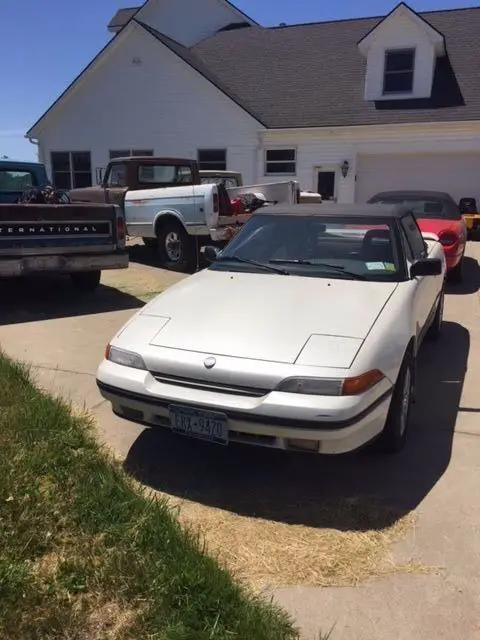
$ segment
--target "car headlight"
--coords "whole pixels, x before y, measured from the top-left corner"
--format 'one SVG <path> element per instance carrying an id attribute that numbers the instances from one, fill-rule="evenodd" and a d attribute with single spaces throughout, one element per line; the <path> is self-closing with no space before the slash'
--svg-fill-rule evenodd
<path id="1" fill-rule="evenodd" d="M 300 378 L 289 378 L 282 381 L 278 386 L 276 390 L 281 392 L 312 395 L 318 395 L 337 396 L 341 395 L 343 379 Z"/>
<path id="2" fill-rule="evenodd" d="M 143 370 L 147 369 L 143 359 L 139 354 L 125 350 L 112 346 L 109 344 L 106 349 L 105 356 L 106 359 L 116 364 L 127 367 Z"/>
<path id="3" fill-rule="evenodd" d="M 276 390 L 281 392 L 311 395 L 336 396 L 342 396 L 357 395 L 363 393 L 371 388 L 382 380 L 385 376 L 378 370 L 373 370 L 356 377 L 339 379 L 327 378 L 310 378 L 306 377 L 298 378 L 289 378 L 284 380 L 277 386 Z"/>

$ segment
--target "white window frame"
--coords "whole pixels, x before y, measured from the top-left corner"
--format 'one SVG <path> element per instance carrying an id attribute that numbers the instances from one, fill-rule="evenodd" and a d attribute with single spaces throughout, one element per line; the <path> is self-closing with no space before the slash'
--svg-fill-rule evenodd
<path id="1" fill-rule="evenodd" d="M 74 177 L 76 173 L 88 173 L 85 171 L 74 171 L 73 155 L 78 154 L 89 154 L 90 160 L 90 185 L 93 185 L 92 166 L 92 155 L 91 150 L 77 150 L 73 151 L 55 150 L 50 151 L 51 174 L 52 180 L 55 185 L 55 174 L 62 173 L 67 175 L 67 171 L 55 171 L 54 168 L 53 158 L 54 154 L 69 154 L 69 167 L 70 185 L 70 189 L 76 188 L 75 183 Z"/>
<path id="2" fill-rule="evenodd" d="M 400 47 L 396 48 L 389 48 L 384 51 L 384 62 L 382 82 L 382 96 L 385 97 L 400 95 L 411 95 L 414 93 L 415 71 L 417 56 L 417 52 L 415 47 Z M 386 79 L 387 75 L 392 75 L 406 73 L 410 73 L 410 70 L 405 70 L 396 72 L 394 71 L 387 71 L 387 58 L 389 54 L 404 53 L 408 53 L 413 53 L 413 63 L 411 71 L 412 77 L 412 85 L 411 89 L 402 91 L 385 91 Z"/>
<path id="3" fill-rule="evenodd" d="M 264 176 L 297 176 L 297 168 L 298 154 L 297 147 L 292 147 L 282 146 L 280 147 L 269 147 L 264 149 L 264 155 L 263 159 L 264 169 Z M 276 151 L 294 151 L 294 160 L 278 160 L 268 161 L 268 153 Z M 271 172 L 267 170 L 267 165 L 276 164 L 284 164 L 286 163 L 294 163 L 295 169 L 293 173 L 289 172 Z"/>

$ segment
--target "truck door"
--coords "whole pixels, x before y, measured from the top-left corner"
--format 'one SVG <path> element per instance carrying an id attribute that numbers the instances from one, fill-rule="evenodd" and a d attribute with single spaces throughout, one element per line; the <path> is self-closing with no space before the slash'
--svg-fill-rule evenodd
<path id="1" fill-rule="evenodd" d="M 107 171 L 104 184 L 105 202 L 108 204 L 116 204 L 123 207 L 125 195 L 128 189 L 127 180 L 127 168 L 125 163 L 112 163 Z"/>

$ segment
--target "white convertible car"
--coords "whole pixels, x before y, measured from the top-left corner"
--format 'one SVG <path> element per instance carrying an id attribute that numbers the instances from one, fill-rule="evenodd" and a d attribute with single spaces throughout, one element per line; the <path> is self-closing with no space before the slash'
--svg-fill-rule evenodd
<path id="1" fill-rule="evenodd" d="M 102 395 L 111 402 L 114 412 L 123 418 L 154 427 L 166 427 L 180 434 L 226 445 L 232 441 L 283 449 L 335 454 L 352 451 L 378 437 L 384 452 L 398 452 L 406 443 L 410 407 L 414 397 L 417 352 L 425 335 L 440 336 L 444 301 L 445 255 L 435 235 L 422 235 L 411 212 L 391 205 L 321 205 L 276 206 L 258 211 L 221 253 L 212 247 L 205 249 L 211 266 L 177 284 L 147 304 L 114 337 L 98 370 L 97 382 Z"/>

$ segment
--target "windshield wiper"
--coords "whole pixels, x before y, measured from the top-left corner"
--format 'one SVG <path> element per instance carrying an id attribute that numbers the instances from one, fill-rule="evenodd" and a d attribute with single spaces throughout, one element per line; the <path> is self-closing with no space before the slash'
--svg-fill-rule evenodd
<path id="1" fill-rule="evenodd" d="M 358 280 L 367 280 L 366 276 L 353 272 L 346 270 L 346 268 L 340 265 L 334 265 L 329 263 L 300 259 L 275 259 L 270 261 L 270 263 L 277 264 L 288 264 L 309 265 L 322 267 L 337 271 L 349 276 L 353 279 Z"/>
<path id="2" fill-rule="evenodd" d="M 290 272 L 284 269 L 274 267 L 263 263 L 248 259 L 235 256 L 219 256 L 214 262 L 233 262 L 242 263 L 257 267 L 275 273 L 283 275 L 290 275 Z"/>

